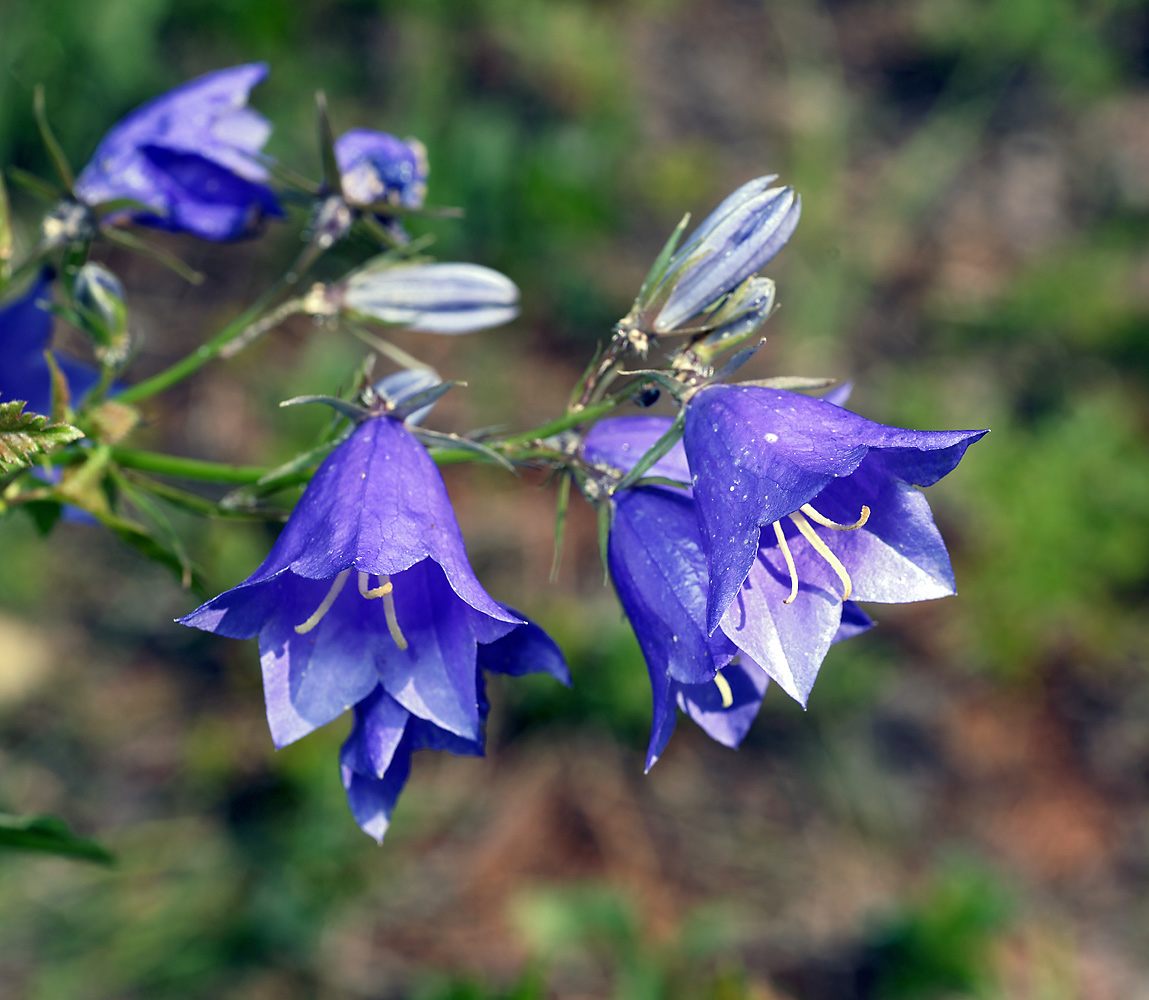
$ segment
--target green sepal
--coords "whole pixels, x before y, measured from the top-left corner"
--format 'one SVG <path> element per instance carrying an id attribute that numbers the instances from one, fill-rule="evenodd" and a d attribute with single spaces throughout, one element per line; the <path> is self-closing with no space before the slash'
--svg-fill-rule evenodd
<path id="1" fill-rule="evenodd" d="M 167 215 L 163 210 L 131 198 L 123 197 L 96 204 L 90 206 L 92 212 L 102 219 L 112 214 L 125 211 L 139 212 L 162 218 Z"/>
<path id="2" fill-rule="evenodd" d="M 692 485 L 691 483 L 662 476 L 647 476 L 639 479 L 633 484 L 635 487 L 650 486 L 663 486 L 672 487 L 680 489 L 690 489 Z"/>
<path id="3" fill-rule="evenodd" d="M 279 403 L 280 408 L 317 403 L 325 404 L 348 418 L 358 422 L 372 417 L 371 411 L 352 402 L 328 395 L 318 394 L 307 394 L 284 400 Z"/>
<path id="4" fill-rule="evenodd" d="M 656 462 L 666 455 L 682 436 L 685 420 L 685 409 L 681 409 L 669 428 L 641 458 L 629 472 L 610 489 L 612 493 L 635 485 Z"/>
<path id="5" fill-rule="evenodd" d="M 316 91 L 316 100 L 318 135 L 323 175 L 320 193 L 342 193 L 341 177 L 334 148 L 334 137 L 328 113 L 326 97 L 324 91 Z"/>
<path id="6" fill-rule="evenodd" d="M 54 184 L 18 167 L 8 166 L 8 176 L 19 185 L 45 201 L 55 203 L 67 196 L 67 192 L 62 190 Z"/>
<path id="7" fill-rule="evenodd" d="M 178 257 L 165 249 L 142 239 L 124 230 L 112 227 L 101 228 L 101 235 L 110 242 L 123 248 L 149 258 L 161 264 L 192 285 L 200 285 L 204 280 L 204 275 L 188 265 Z"/>
<path id="8" fill-rule="evenodd" d="M 405 399 L 401 403 L 395 404 L 388 414 L 401 419 L 406 419 L 406 417 L 424 407 L 434 403 L 454 387 L 467 387 L 467 382 L 447 380 Z"/>
<path id="9" fill-rule="evenodd" d="M 25 402 L 21 400 L 0 401 L 0 472 L 12 472 L 30 465 L 29 456 L 50 451 L 55 448 L 84 437 L 84 433 L 78 428 L 65 423 L 54 423 L 46 416 L 30 412 L 22 412 Z"/>
<path id="10" fill-rule="evenodd" d="M 691 218 L 691 214 L 687 211 L 674 229 L 655 260 L 642 284 L 635 303 L 640 310 L 646 308 L 649 304 L 649 297 L 661 282 L 667 267 L 677 248 L 682 236 Z"/>
<path id="11" fill-rule="evenodd" d="M 0 849 L 52 854 L 109 865 L 116 863 L 114 855 L 95 840 L 76 835 L 63 820 L 53 816 L 28 816 L 0 814 Z"/>
<path id="12" fill-rule="evenodd" d="M 52 162 L 55 170 L 64 188 L 70 193 L 74 187 L 75 177 L 62 148 L 55 136 L 47 119 L 44 88 L 40 83 L 34 87 L 33 100 L 34 115 L 41 138 Z"/>
<path id="13" fill-rule="evenodd" d="M 430 448 L 459 449 L 483 456 L 513 472 L 517 472 L 513 464 L 503 455 L 482 443 L 456 434 L 434 431 L 416 426 L 409 426 L 408 430 L 413 434 L 426 446 Z"/>
<path id="14" fill-rule="evenodd" d="M 265 164 L 270 173 L 290 187 L 313 198 L 321 193 L 320 185 L 306 177 L 276 161 Z"/>
<path id="15" fill-rule="evenodd" d="M 761 338 L 756 344 L 752 344 L 742 348 L 725 361 L 723 365 L 715 371 L 711 381 L 720 381 L 737 371 L 749 361 L 766 342 L 766 338 Z"/>
<path id="16" fill-rule="evenodd" d="M 556 582 L 558 577 L 564 545 L 565 531 L 571 488 L 571 474 L 563 472 L 560 476 L 557 491 L 554 534 L 554 547 L 550 579 L 552 583 Z"/>
<path id="17" fill-rule="evenodd" d="M 614 515 L 614 503 L 611 497 L 607 496 L 600 499 L 596 504 L 599 550 L 600 557 L 604 571 L 603 586 L 609 582 L 609 564 L 608 560 L 609 544 L 609 537 Z"/>

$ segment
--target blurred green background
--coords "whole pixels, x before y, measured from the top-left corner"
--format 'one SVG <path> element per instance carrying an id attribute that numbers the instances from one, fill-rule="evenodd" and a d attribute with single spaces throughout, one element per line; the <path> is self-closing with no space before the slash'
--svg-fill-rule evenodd
<path id="1" fill-rule="evenodd" d="M 773 688 L 743 749 L 732 755 L 684 723 L 651 775 L 641 776 L 650 698 L 638 650 L 600 576 L 591 513 L 574 504 L 562 576 L 549 586 L 552 494 L 488 469 L 449 469 L 448 480 L 477 570 L 490 591 L 542 621 L 567 649 L 577 686 L 569 693 L 540 678 L 497 685 L 486 761 L 421 754 L 382 849 L 360 834 L 347 813 L 335 763 L 344 721 L 276 754 L 265 731 L 254 644 L 222 641 L 167 624 L 196 603 L 167 576 L 93 529 L 62 524 L 45 543 L 23 515 L 0 520 L 0 810 L 56 813 L 118 852 L 114 870 L 25 855 L 0 855 L 0 998 L 65 998 L 674 998 L 836 1000 L 952 997 L 1116 1000 L 1149 996 L 1149 7 L 1133 0 L 629 0 L 295 0 L 9 0 L 0 6 L 0 162 L 47 174 L 31 115 L 32 86 L 45 84 L 51 119 L 77 167 L 116 118 L 162 90 L 208 69 L 263 58 L 273 70 L 252 101 L 277 124 L 268 150 L 314 177 L 312 91 L 326 89 L 337 128 L 374 127 L 423 139 L 431 159 L 430 203 L 465 207 L 465 219 L 413 224 L 436 237 L 435 254 L 502 268 L 523 288 L 523 317 L 505 330 L 458 339 L 404 336 L 401 344 L 469 385 L 435 411 L 442 429 L 545 420 L 630 299 L 680 212 L 704 213 L 742 180 L 776 170 L 804 196 L 798 234 L 770 268 L 782 305 L 748 377 L 791 372 L 856 380 L 852 406 L 873 419 L 923 428 L 993 427 L 930 499 L 954 555 L 960 596 L 934 604 L 873 609 L 882 628 L 832 650 L 805 714 Z M 362 351 L 353 341 L 300 322 L 233 363 L 203 372 L 150 411 L 139 442 L 214 460 L 273 462 L 315 438 L 322 415 L 275 410 L 277 399 L 346 385 Z M 160 369 L 233 314 L 291 259 L 299 217 L 258 243 L 222 249 L 168 241 L 209 277 L 198 289 L 141 260 L 103 253 L 128 286 L 141 375 Z M 267 551 L 264 528 L 183 522 L 214 591 L 241 580 Z M 27 248 L 40 206 L 14 194 Z"/>

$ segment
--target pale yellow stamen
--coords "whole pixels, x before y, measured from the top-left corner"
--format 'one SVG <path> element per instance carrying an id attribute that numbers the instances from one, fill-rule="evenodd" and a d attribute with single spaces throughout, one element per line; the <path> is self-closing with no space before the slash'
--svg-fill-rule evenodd
<path id="1" fill-rule="evenodd" d="M 871 512 L 869 506 L 863 505 L 858 520 L 849 524 L 842 524 L 828 519 L 809 504 L 805 504 L 800 509 L 808 518 L 825 527 L 840 531 L 851 531 L 859 528 L 866 524 Z"/>
<path id="2" fill-rule="evenodd" d="M 719 670 L 714 677 L 714 683 L 718 688 L 721 695 L 723 709 L 733 706 L 733 693 L 728 681 Z"/>
<path id="3" fill-rule="evenodd" d="M 772 524 L 774 529 L 780 550 L 785 560 L 790 575 L 791 589 L 789 596 L 784 600 L 783 604 L 790 604 L 795 600 L 798 592 L 798 580 L 796 568 L 792 554 L 784 535 L 781 525 L 777 521 Z"/>
<path id="4" fill-rule="evenodd" d="M 400 628 L 397 618 L 392 589 L 393 589 L 388 578 L 380 576 L 381 584 L 387 587 L 387 591 L 382 596 L 383 604 L 387 627 L 393 640 L 400 651 L 405 651 L 408 647 L 408 643 Z"/>
<path id="5" fill-rule="evenodd" d="M 843 565 L 818 535 L 802 513 L 797 511 L 788 515 L 801 533 L 811 545 L 831 567 L 842 582 L 844 590 L 842 597 L 843 601 L 848 600 L 852 591 L 852 582 L 848 572 Z"/>
<path id="6" fill-rule="evenodd" d="M 295 632 L 302 635 L 308 633 L 317 626 L 336 601 L 344 586 L 351 571 L 347 569 L 339 573 L 334 579 L 326 595 L 314 613 L 304 622 L 294 627 Z"/>
<path id="7" fill-rule="evenodd" d="M 369 600 L 383 597 L 391 592 L 393 588 L 391 582 L 384 577 L 378 578 L 383 581 L 379 587 L 368 589 L 370 574 L 360 571 L 358 574 L 358 584 L 359 592 L 364 598 Z"/>

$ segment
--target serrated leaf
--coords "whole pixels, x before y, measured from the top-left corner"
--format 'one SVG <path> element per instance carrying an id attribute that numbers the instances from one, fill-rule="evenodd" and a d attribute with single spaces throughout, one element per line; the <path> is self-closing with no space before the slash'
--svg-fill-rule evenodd
<path id="1" fill-rule="evenodd" d="M 0 401 L 0 472 L 11 472 L 30 465 L 29 456 L 50 451 L 55 448 L 84 437 L 83 431 L 66 423 L 52 423 L 47 416 L 30 412 L 23 412 L 24 400 Z"/>
<path id="2" fill-rule="evenodd" d="M 0 814 L 0 849 L 47 853 L 106 864 L 114 864 L 115 856 L 96 841 L 76 835 L 63 820 L 53 816 L 25 816 Z"/>
<path id="3" fill-rule="evenodd" d="M 656 462 L 666 455 L 682 436 L 685 419 L 685 409 L 681 409 L 676 416 L 670 427 L 638 461 L 632 469 L 616 484 L 612 488 L 612 493 L 635 485 Z"/>

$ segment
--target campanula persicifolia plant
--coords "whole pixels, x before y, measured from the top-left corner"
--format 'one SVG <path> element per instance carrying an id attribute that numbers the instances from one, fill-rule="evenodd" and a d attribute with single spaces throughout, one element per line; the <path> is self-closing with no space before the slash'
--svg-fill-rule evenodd
<path id="1" fill-rule="evenodd" d="M 510 278 L 477 263 L 433 262 L 407 237 L 403 219 L 424 212 L 430 162 L 421 142 L 361 128 L 335 136 L 319 96 L 321 178 L 313 180 L 262 153 L 271 125 L 247 103 L 268 67 L 256 64 L 211 72 L 143 105 L 109 130 L 77 177 L 60 153 L 38 93 L 37 117 L 58 175 L 56 182 L 20 178 L 55 199 L 44 215 L 39 241 L 15 264 L 0 254 L 0 510 L 72 511 L 115 532 L 193 584 L 192 562 L 161 509 L 167 503 L 197 514 L 285 521 L 267 556 L 245 581 L 187 613 L 181 623 L 235 639 L 257 638 L 270 736 L 282 747 L 350 712 L 339 768 L 351 813 L 365 832 L 382 841 L 417 749 L 481 756 L 487 712 L 484 674 L 544 672 L 569 685 L 563 654 L 541 627 L 489 594 L 473 570 L 437 463 L 471 461 L 545 470 L 558 485 L 557 541 L 572 486 L 597 510 L 603 559 L 646 661 L 654 702 L 646 769 L 664 752 L 680 710 L 726 747 L 740 745 L 773 681 L 804 706 L 830 645 L 873 627 L 861 604 L 928 600 L 954 593 L 951 563 L 920 488 L 950 473 L 983 431 L 914 431 L 877 424 L 846 409 L 849 386 L 790 376 L 739 383 L 730 379 L 761 344 L 760 331 L 775 308 L 776 286 L 759 272 L 784 246 L 800 221 L 801 199 L 772 175 L 752 179 L 733 192 L 688 237 L 685 217 L 659 254 L 634 302 L 552 421 L 528 430 L 448 432 L 425 426 L 439 397 L 456 386 L 379 336 L 393 327 L 453 336 L 498 327 L 517 316 L 519 291 Z M 227 361 L 294 315 L 307 315 L 360 338 L 399 369 L 376 381 L 369 356 L 351 392 L 295 397 L 283 405 L 321 403 L 335 412 L 321 444 L 274 468 L 240 468 L 127 447 L 149 401 L 209 363 Z M 259 237 L 267 226 L 294 223 L 305 237 L 298 260 L 255 303 L 168 368 L 141 381 L 132 369 L 131 290 L 89 254 L 103 241 L 151 256 L 193 280 L 189 267 L 139 234 L 150 226 L 213 242 Z M 339 277 L 320 282 L 309 276 L 316 262 L 355 231 L 376 248 Z M 79 359 L 51 350 L 56 318 L 87 335 L 91 357 Z M 611 415 L 627 405 L 648 405 L 662 394 L 673 402 L 676 416 Z M 167 477 L 237 486 L 219 501 L 173 485 Z M 0 187 L 0 246 L 11 245 L 6 199 Z M 306 486 L 291 511 L 273 501 L 300 483 Z"/>

